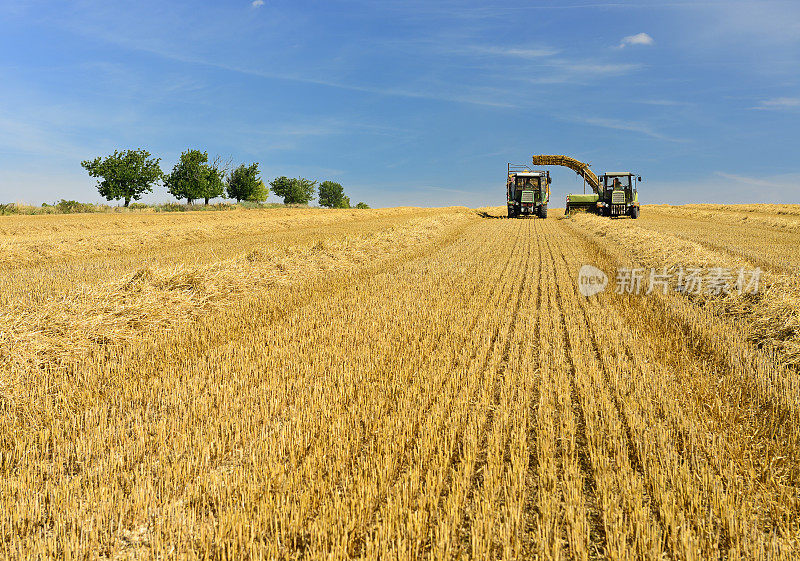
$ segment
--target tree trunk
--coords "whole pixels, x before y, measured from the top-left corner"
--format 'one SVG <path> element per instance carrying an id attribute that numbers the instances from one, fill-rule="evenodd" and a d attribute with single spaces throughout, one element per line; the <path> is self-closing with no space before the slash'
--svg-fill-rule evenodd
<path id="1" fill-rule="evenodd" d="M 128 207 L 130 202 L 130 197 L 125 197 L 125 200 L 124 207 Z"/>
<path id="2" fill-rule="evenodd" d="M 206 197 L 205 200 L 205 206 L 208 206 L 209 202 L 209 198 Z"/>
<path id="3" fill-rule="evenodd" d="M 187 203 L 188 205 L 192 205 L 193 203 L 193 199 L 189 198 L 187 198 Z"/>

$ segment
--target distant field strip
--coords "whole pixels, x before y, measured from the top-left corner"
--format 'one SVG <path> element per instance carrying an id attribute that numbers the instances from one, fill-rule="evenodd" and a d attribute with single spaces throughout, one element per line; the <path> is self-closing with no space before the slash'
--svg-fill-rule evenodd
<path id="1" fill-rule="evenodd" d="M 736 222 L 748 209 L 701 207 L 644 207 L 639 221 L 582 216 L 516 220 L 499 218 L 504 209 L 404 209 L 360 212 L 290 211 L 195 213 L 176 219 L 152 215 L 118 225 L 132 241 L 143 227 L 144 245 L 114 240 L 115 216 L 91 216 L 95 228 L 82 235 L 79 219 L 0 217 L 0 247 L 18 257 L 0 276 L 0 557 L 286 559 L 796 559 L 800 554 L 800 327 L 798 323 L 800 288 L 788 243 L 800 244 L 800 215 L 789 205 L 778 227 L 767 219 Z M 765 268 L 763 292 L 753 295 L 614 294 L 615 268 L 672 266 L 677 258 L 689 265 Z M 577 271 L 588 263 L 609 273 L 611 286 L 589 299 L 578 292 Z M 779 229 L 787 245 L 759 242 Z M 40 236 L 47 241 L 38 261 L 31 254 Z"/>

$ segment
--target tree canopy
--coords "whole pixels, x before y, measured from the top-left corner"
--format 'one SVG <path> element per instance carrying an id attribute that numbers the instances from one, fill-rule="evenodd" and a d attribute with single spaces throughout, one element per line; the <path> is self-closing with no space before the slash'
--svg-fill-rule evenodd
<path id="1" fill-rule="evenodd" d="M 307 204 L 313 198 L 315 189 L 317 182 L 304 178 L 294 178 L 292 179 L 282 176 L 273 180 L 270 184 L 273 193 L 283 198 L 285 204 Z"/>
<path id="2" fill-rule="evenodd" d="M 344 190 L 341 184 L 331 181 L 323 181 L 319 187 L 319 201 L 320 205 L 330 208 L 350 208 L 350 203 L 349 198 L 345 195 Z"/>
<path id="3" fill-rule="evenodd" d="M 206 206 L 211 198 L 224 197 L 225 193 L 225 177 L 226 173 L 224 169 L 220 167 L 216 161 L 214 164 L 205 166 L 205 174 L 204 181 L 201 182 L 200 193 L 200 198 L 203 198 Z"/>
<path id="4" fill-rule="evenodd" d="M 131 200 L 139 200 L 144 193 L 152 191 L 152 186 L 163 176 L 159 158 L 150 158 L 150 153 L 145 149 L 136 150 L 116 151 L 105 159 L 98 157 L 93 160 L 86 160 L 80 163 L 87 171 L 91 177 L 103 178 L 98 182 L 98 193 L 109 201 L 124 199 L 124 204 L 127 208 Z"/>
<path id="5" fill-rule="evenodd" d="M 258 184 L 256 188 L 247 200 L 252 202 L 261 203 L 267 200 L 269 193 L 269 189 L 263 180 L 259 180 Z"/>
<path id="6" fill-rule="evenodd" d="M 188 150 L 182 153 L 172 172 L 164 177 L 164 181 L 169 193 L 179 199 L 185 198 L 190 205 L 196 199 L 204 199 L 206 205 L 211 198 L 224 196 L 224 189 L 225 171 L 220 165 L 218 160 L 211 164 L 208 163 L 208 154 L 199 150 Z"/>
<path id="7" fill-rule="evenodd" d="M 258 163 L 254 163 L 249 166 L 243 164 L 234 169 L 229 176 L 227 183 L 227 196 L 239 202 L 244 201 L 262 202 L 267 199 L 269 193 L 268 189 L 259 176 Z"/>

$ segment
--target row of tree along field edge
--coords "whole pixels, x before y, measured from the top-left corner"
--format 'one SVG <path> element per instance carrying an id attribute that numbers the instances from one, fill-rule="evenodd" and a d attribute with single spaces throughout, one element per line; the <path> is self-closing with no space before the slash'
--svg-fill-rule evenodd
<path id="1" fill-rule="evenodd" d="M 258 163 L 242 164 L 234 168 L 219 157 L 210 162 L 207 152 L 197 150 L 185 150 L 170 173 L 164 173 L 160 166 L 160 158 L 153 158 L 146 149 L 117 151 L 111 155 L 83 161 L 81 165 L 86 169 L 90 176 L 98 179 L 97 187 L 99 194 L 109 201 L 123 199 L 125 207 L 140 199 L 143 194 L 152 192 L 155 185 L 162 182 L 168 193 L 180 200 L 185 199 L 190 206 L 197 200 L 203 200 L 206 206 L 214 198 L 229 198 L 241 202 L 263 203 L 268 197 L 270 189 L 261 178 Z M 318 191 L 319 205 L 330 208 L 350 208 L 350 200 L 341 184 L 331 181 L 319 182 L 300 177 L 292 178 L 281 176 L 268 183 L 274 194 L 284 199 L 284 204 L 296 204 L 307 205 Z M 365 203 L 358 203 L 357 208 L 369 208 Z"/>
<path id="2" fill-rule="evenodd" d="M 212 202 L 208 205 L 198 204 L 188 204 L 184 202 L 168 202 L 148 204 L 140 202 L 131 202 L 128 207 L 99 203 L 91 203 L 62 199 L 56 202 L 50 203 L 45 202 L 38 206 L 29 205 L 22 202 L 10 203 L 0 203 L 0 216 L 13 215 L 50 215 L 73 214 L 110 213 L 139 212 L 182 212 L 205 211 L 227 211 L 239 209 L 251 210 L 262 209 L 312 208 L 312 205 L 298 204 L 286 204 L 279 202 L 228 201 L 216 203 Z M 364 203 L 360 203 L 350 208 L 365 209 L 371 208 Z"/>

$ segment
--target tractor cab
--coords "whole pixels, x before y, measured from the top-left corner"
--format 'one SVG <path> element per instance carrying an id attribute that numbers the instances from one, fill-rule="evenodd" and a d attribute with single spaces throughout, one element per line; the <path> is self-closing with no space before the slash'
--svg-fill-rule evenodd
<path id="1" fill-rule="evenodd" d="M 606 216 L 630 216 L 638 219 L 639 211 L 637 181 L 641 181 L 641 177 L 629 172 L 607 172 L 599 177 L 600 196 L 597 205 L 602 214 Z"/>
<path id="2" fill-rule="evenodd" d="M 513 166 L 509 163 L 507 181 L 507 201 L 509 218 L 518 217 L 524 215 L 536 215 L 542 218 L 546 218 L 550 192 L 551 179 L 548 171 L 536 171 L 520 166 Z"/>

